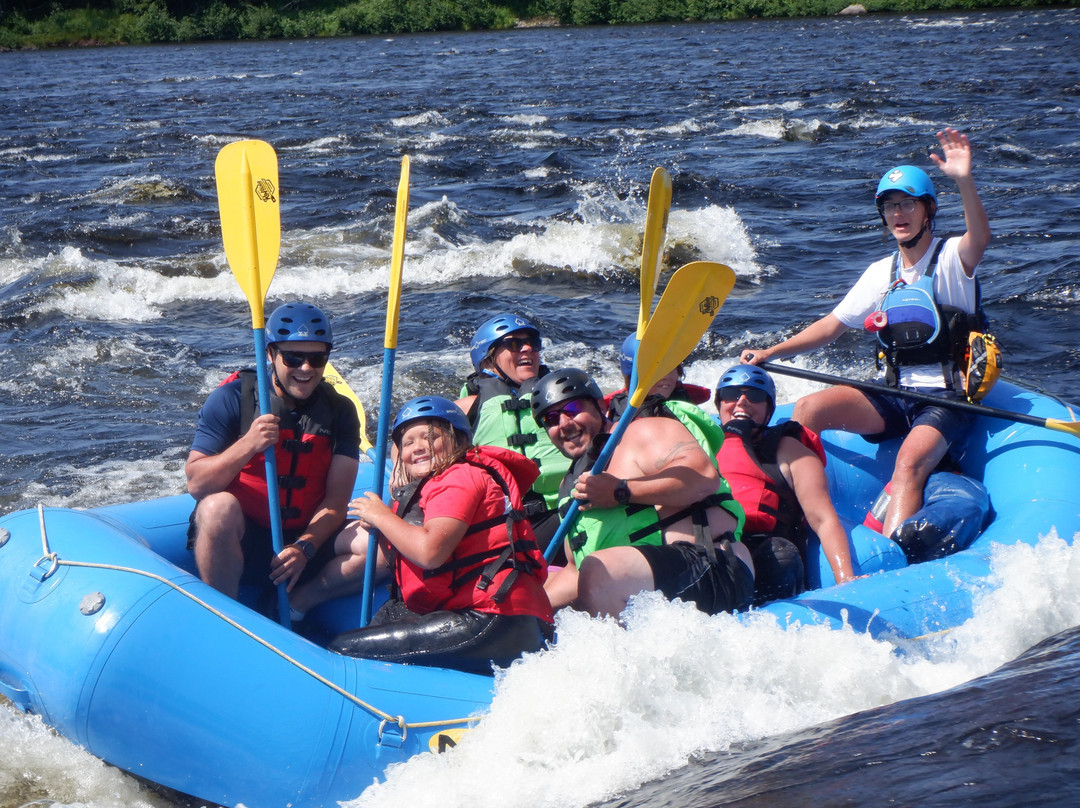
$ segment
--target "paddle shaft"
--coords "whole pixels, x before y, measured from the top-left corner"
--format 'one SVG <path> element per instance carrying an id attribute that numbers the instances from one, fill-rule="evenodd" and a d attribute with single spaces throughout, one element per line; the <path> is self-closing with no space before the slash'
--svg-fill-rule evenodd
<path id="1" fill-rule="evenodd" d="M 396 351 L 409 192 L 410 160 L 406 154 L 402 161 L 396 204 L 395 223 L 392 246 L 390 278 L 384 339 L 384 351 L 379 415 L 375 451 L 373 486 L 377 495 L 383 497 L 383 492 L 390 425 L 391 397 Z M 369 532 L 364 574 L 364 586 L 361 606 L 360 624 L 363 628 L 370 622 L 374 591 L 374 579 L 378 553 L 379 534 L 373 527 Z"/>
<path id="2" fill-rule="evenodd" d="M 618 444 L 631 421 L 639 409 L 631 406 L 626 409 L 613 429 L 609 438 L 591 469 L 590 474 L 598 474 L 604 471 L 611 459 Z M 576 522 L 578 512 L 580 508 L 580 500 L 573 499 L 562 519 L 544 554 L 545 560 L 551 561 L 572 525 Z"/>
<path id="3" fill-rule="evenodd" d="M 222 148 L 215 165 L 222 224 L 222 236 L 229 264 L 248 301 L 252 318 L 258 396 L 261 415 L 272 414 L 264 325 L 265 294 L 275 271 L 280 239 L 276 153 L 263 141 L 241 141 Z M 280 555 L 284 546 L 275 452 L 271 445 L 264 452 L 268 507 L 274 555 Z M 286 628 L 291 628 L 288 590 L 284 582 L 277 586 L 279 622 Z M 252 172 L 252 161 L 258 166 L 259 176 L 257 181 Z M 256 194 L 256 182 L 261 190 Z"/>
<path id="4" fill-rule="evenodd" d="M 647 206 L 640 267 L 640 297 L 639 316 L 636 335 L 640 342 L 651 316 L 652 300 L 655 294 L 663 252 L 671 200 L 671 181 L 667 171 L 659 167 L 654 170 L 651 180 Z"/>
<path id="5" fill-rule="evenodd" d="M 272 542 L 275 556 L 283 552 L 284 545 L 275 451 L 273 446 L 268 446 L 264 452 L 265 470 Z M 253 329 L 256 358 L 256 375 L 261 416 L 272 413 L 270 383 L 267 365 L 264 328 Z M 289 596 L 285 582 L 277 586 L 279 622 L 287 628 L 291 627 Z"/>
<path id="6" fill-rule="evenodd" d="M 613 429 L 609 438 L 590 471 L 597 475 L 605 470 L 624 433 L 643 403 L 649 391 L 658 381 L 684 361 L 700 340 L 734 285 L 735 275 L 731 268 L 712 262 L 693 262 L 682 267 L 673 274 L 642 337 L 633 363 L 627 408 Z M 579 503 L 573 500 L 545 552 L 545 559 L 550 561 L 577 518 Z"/>
<path id="7" fill-rule="evenodd" d="M 933 395 L 916 391 L 886 386 L 872 382 L 848 379 L 771 362 L 763 362 L 759 366 L 770 372 L 832 385 L 842 385 L 869 392 L 895 396 L 947 408 L 979 415 L 1043 427 L 1080 436 L 1080 422 L 1070 422 L 1027 415 L 1006 410 Z"/>

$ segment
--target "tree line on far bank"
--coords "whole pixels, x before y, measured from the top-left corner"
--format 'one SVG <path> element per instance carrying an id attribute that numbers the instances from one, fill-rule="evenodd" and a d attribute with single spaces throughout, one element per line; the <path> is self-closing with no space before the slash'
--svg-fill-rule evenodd
<path id="1" fill-rule="evenodd" d="M 161 42 L 321 37 L 369 34 L 392 34 L 431 31 L 501 29 L 523 24 L 582 25 L 834 15 L 855 1 L 871 12 L 898 12 L 1061 5 L 1043 0 L 500 0 L 272 0 L 257 5 L 251 0 L 6 0 L 0 10 L 0 48 L 50 47 L 92 44 L 143 44 Z"/>

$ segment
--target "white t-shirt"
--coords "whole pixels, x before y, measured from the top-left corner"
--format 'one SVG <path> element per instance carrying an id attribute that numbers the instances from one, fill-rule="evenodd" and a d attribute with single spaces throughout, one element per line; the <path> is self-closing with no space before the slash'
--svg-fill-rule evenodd
<path id="1" fill-rule="evenodd" d="M 871 264 L 832 312 L 843 324 L 851 328 L 862 329 L 868 316 L 879 309 L 890 284 L 892 271 L 897 259 L 894 254 Z M 934 297 L 939 306 L 950 306 L 973 314 L 975 310 L 975 279 L 965 274 L 958 252 L 960 236 L 947 239 L 938 259 L 937 267 L 934 273 Z M 941 388 L 946 387 L 940 364 L 901 366 L 899 383 L 903 386 Z M 910 284 L 921 278 L 928 266 L 939 239 L 933 239 L 929 248 L 921 259 L 911 267 L 900 269 L 899 278 Z"/>

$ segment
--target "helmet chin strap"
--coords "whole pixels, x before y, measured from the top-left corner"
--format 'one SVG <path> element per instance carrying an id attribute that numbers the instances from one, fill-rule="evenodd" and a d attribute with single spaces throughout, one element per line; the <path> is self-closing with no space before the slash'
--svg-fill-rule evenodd
<path id="1" fill-rule="evenodd" d="M 906 249 L 911 249 L 918 243 L 925 233 L 932 232 L 929 219 L 925 221 L 923 226 L 918 233 L 909 239 L 908 240 L 899 242 L 900 246 Z"/>
<path id="2" fill-rule="evenodd" d="M 272 394 L 278 394 L 283 401 L 287 399 L 292 401 L 297 406 L 308 399 L 298 399 L 288 393 L 285 387 L 282 383 L 278 375 L 274 362 L 271 359 L 271 372 L 273 384 L 271 391 Z"/>
<path id="3" fill-rule="evenodd" d="M 482 370 L 490 375 L 493 375 L 500 379 L 513 389 L 516 390 L 521 386 L 512 380 L 494 361 L 493 355 L 489 354 L 484 360 L 490 360 L 490 368 L 483 368 Z"/>

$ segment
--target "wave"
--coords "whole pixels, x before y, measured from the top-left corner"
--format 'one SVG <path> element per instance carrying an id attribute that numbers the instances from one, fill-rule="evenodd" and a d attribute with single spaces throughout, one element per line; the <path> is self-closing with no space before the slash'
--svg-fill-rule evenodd
<path id="1" fill-rule="evenodd" d="M 850 630 L 834 631 L 812 625 L 783 631 L 769 614 L 740 621 L 729 615 L 708 616 L 685 604 L 670 603 L 654 592 L 636 597 L 625 617 L 626 627 L 573 612 L 558 615 L 558 643 L 553 649 L 528 657 L 499 675 L 491 712 L 450 751 L 441 755 L 422 755 L 390 770 L 385 782 L 372 785 L 349 808 L 403 803 L 422 808 L 465 803 L 475 795 L 475 783 L 484 781 L 487 798 L 508 806 L 580 807 L 624 793 L 682 766 L 694 755 L 735 750 L 740 744 L 797 731 L 866 709 L 939 692 L 988 673 L 1041 640 L 1080 622 L 1080 605 L 1072 595 L 1080 581 L 1080 551 L 1052 534 L 1033 546 L 995 547 L 992 586 L 978 598 L 973 619 L 944 637 L 905 650 Z"/>
<path id="2" fill-rule="evenodd" d="M 404 274 L 405 287 L 420 288 L 462 285 L 479 278 L 529 277 L 552 273 L 601 278 L 624 275 L 633 284 L 639 263 L 645 206 L 636 196 L 623 197 L 596 182 L 578 185 L 578 204 L 571 216 L 532 220 L 509 217 L 495 222 L 477 217 L 445 196 L 410 210 Z M 159 319 L 165 311 L 187 302 L 245 301 L 227 265 L 223 249 L 206 254 L 172 256 L 153 260 L 110 260 L 68 245 L 55 254 L 27 261 L 15 260 L 0 263 L 0 278 L 7 283 L 31 276 L 50 283 L 29 309 L 39 315 L 54 313 L 80 320 L 147 322 Z M 275 299 L 363 294 L 384 289 L 391 245 L 392 220 L 385 211 L 371 221 L 284 232 L 272 292 Z M 739 214 L 731 207 L 710 205 L 690 210 L 676 208 L 670 215 L 667 239 L 668 267 L 703 258 L 731 265 L 739 277 L 753 282 L 774 271 L 759 264 L 752 238 Z M 185 186 L 156 175 L 113 181 L 94 193 L 96 198 L 123 204 L 142 199 L 171 199 L 192 193 Z M 98 226 L 98 231 L 123 230 L 142 223 L 142 212 L 110 213 L 106 227 Z"/>

